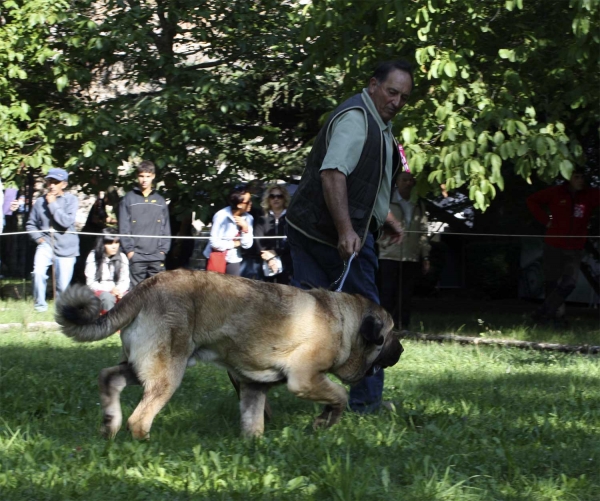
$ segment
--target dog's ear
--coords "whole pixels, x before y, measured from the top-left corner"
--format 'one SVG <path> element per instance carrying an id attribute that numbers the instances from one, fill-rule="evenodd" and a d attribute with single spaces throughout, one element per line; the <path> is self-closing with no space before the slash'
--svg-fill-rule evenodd
<path id="1" fill-rule="evenodd" d="M 381 333 L 383 327 L 383 323 L 380 319 L 376 317 L 371 314 L 367 314 L 363 319 L 360 329 L 360 333 L 364 339 L 368 342 L 373 343 L 377 345 L 381 345 L 384 341 L 384 337 Z"/>

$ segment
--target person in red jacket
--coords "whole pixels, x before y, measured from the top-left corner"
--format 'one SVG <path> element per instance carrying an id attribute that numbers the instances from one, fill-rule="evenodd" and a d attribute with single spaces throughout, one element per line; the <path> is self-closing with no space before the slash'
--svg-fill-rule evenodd
<path id="1" fill-rule="evenodd" d="M 527 206 L 535 218 L 547 227 L 543 254 L 546 297 L 544 303 L 532 316 L 535 321 L 542 322 L 553 320 L 556 326 L 561 327 L 567 325 L 564 316 L 564 302 L 575 288 L 580 265 L 584 253 L 583 249 L 587 238 L 589 222 L 594 209 L 600 205 L 600 188 L 586 188 L 585 176 L 581 170 L 575 170 L 568 182 L 539 191 L 527 198 Z"/>

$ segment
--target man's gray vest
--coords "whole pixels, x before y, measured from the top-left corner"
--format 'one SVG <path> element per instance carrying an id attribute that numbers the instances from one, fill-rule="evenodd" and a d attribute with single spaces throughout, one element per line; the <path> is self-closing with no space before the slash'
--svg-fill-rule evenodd
<path id="1" fill-rule="evenodd" d="M 320 169 L 326 154 L 331 125 L 338 116 L 352 109 L 361 109 L 367 118 L 367 137 L 357 166 L 347 178 L 346 183 L 348 195 L 349 214 L 353 228 L 364 244 L 368 231 L 378 231 L 373 214 L 375 202 L 383 177 L 385 166 L 385 141 L 377 121 L 372 115 L 363 101 L 361 94 L 357 94 L 344 102 L 332 113 L 316 138 L 315 143 L 308 157 L 305 170 L 299 185 L 286 212 L 286 221 L 293 227 L 311 238 L 333 246 L 337 246 L 338 234 L 325 201 L 320 173 Z M 395 140 L 394 139 L 393 158 L 392 191 L 400 160 Z"/>

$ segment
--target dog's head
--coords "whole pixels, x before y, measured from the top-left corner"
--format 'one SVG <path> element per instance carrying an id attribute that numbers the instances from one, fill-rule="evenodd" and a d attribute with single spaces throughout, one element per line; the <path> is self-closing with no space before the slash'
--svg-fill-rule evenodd
<path id="1" fill-rule="evenodd" d="M 398 362 L 403 351 L 402 345 L 397 337 L 392 333 L 393 321 L 390 315 L 379 306 L 377 313 L 368 313 L 363 319 L 360 330 L 360 334 L 367 344 L 367 348 L 365 351 L 367 368 L 365 375 L 370 376 L 384 368 L 393 366 Z"/>
<path id="2" fill-rule="evenodd" d="M 393 321 L 390 315 L 380 306 L 371 304 L 364 314 L 358 331 L 355 335 L 354 344 L 347 362 L 337 374 L 343 382 L 351 384 L 358 382 L 365 376 L 373 375 L 381 369 L 393 366 L 399 361 L 403 348 L 397 336 L 392 333 Z"/>

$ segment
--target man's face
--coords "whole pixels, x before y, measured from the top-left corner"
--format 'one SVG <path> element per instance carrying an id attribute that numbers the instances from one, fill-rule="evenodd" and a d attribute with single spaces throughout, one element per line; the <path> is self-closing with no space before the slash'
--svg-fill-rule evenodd
<path id="1" fill-rule="evenodd" d="M 574 173 L 573 173 L 570 179 L 570 184 L 573 189 L 573 190 L 578 191 L 583 190 L 585 186 L 585 178 L 583 174 L 578 172 Z"/>
<path id="2" fill-rule="evenodd" d="M 407 102 L 412 90 L 412 81 L 410 75 L 404 71 L 395 69 L 389 72 L 387 77 L 383 82 L 379 82 L 376 78 L 372 77 L 369 83 L 368 92 L 373 102 L 383 121 L 387 123 L 392 119 Z"/>
<path id="3" fill-rule="evenodd" d="M 65 189 L 68 183 L 64 181 L 59 181 L 55 179 L 50 178 L 46 180 L 46 186 L 49 194 L 56 196 L 62 196 Z"/>
<path id="4" fill-rule="evenodd" d="M 414 176 L 410 173 L 406 172 L 402 172 L 396 179 L 396 185 L 399 193 L 405 198 L 405 196 L 408 198 L 416 182 Z"/>
<path id="5" fill-rule="evenodd" d="M 139 173 L 138 174 L 138 182 L 141 190 L 144 191 L 151 189 L 153 181 L 156 175 L 148 172 L 141 172 Z"/>

